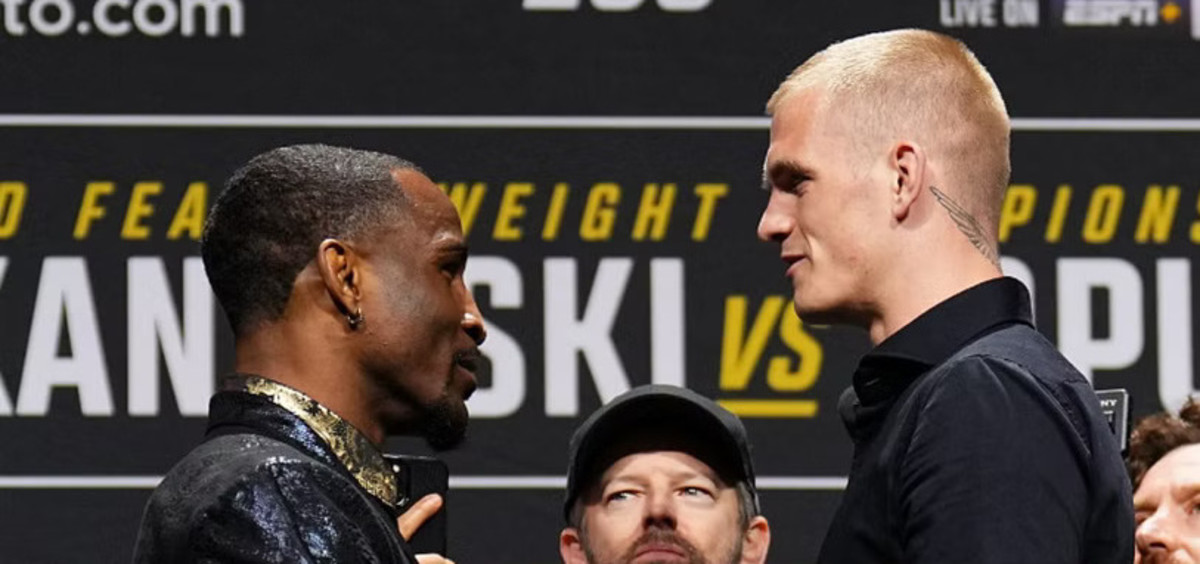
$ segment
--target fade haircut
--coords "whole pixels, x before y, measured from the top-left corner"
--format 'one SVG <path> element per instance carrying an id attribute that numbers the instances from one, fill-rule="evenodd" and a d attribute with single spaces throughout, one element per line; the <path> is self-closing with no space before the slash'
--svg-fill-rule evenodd
<path id="1" fill-rule="evenodd" d="M 1127 465 L 1134 491 L 1136 491 L 1145 475 L 1159 460 L 1175 449 L 1192 444 L 1200 443 L 1200 404 L 1189 398 L 1177 416 L 1165 412 L 1147 417 L 1139 422 L 1131 436 Z"/>
<path id="2" fill-rule="evenodd" d="M 1005 104 L 993 79 L 967 46 L 948 36 L 924 30 L 907 29 L 869 34 L 833 44 L 809 58 L 785 79 L 767 102 L 767 115 L 775 115 L 787 100 L 801 91 L 822 92 L 820 113 L 847 116 L 851 135 L 861 141 L 881 139 L 888 142 L 904 137 L 925 146 L 933 159 L 946 163 L 943 169 L 955 186 L 940 187 L 958 196 L 967 209 L 984 224 L 989 238 L 997 238 L 1000 209 L 1010 176 L 1009 144 L 1010 125 Z"/>
<path id="3" fill-rule="evenodd" d="M 201 243 L 201 251 L 208 279 L 237 336 L 261 323 L 278 319 L 287 305 L 296 276 L 315 257 L 320 242 L 327 238 L 353 240 L 401 218 L 408 202 L 392 174 L 394 170 L 417 169 L 412 163 L 387 154 L 323 145 L 300 145 L 277 148 L 256 156 L 233 174 L 215 203 L 206 222 Z"/>

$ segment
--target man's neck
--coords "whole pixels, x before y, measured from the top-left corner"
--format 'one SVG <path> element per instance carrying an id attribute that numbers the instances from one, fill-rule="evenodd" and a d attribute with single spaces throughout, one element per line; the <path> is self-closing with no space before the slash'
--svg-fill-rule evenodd
<path id="1" fill-rule="evenodd" d="M 876 346 L 923 314 L 954 295 L 988 280 L 1003 276 L 999 268 L 981 256 L 976 260 L 959 261 L 956 266 L 947 265 L 940 268 L 929 268 L 924 264 L 905 273 L 894 275 L 890 279 L 896 281 L 887 288 L 878 311 L 869 324 L 868 329 L 872 344 Z"/>
<path id="2" fill-rule="evenodd" d="M 279 323 L 258 329 L 237 339 L 236 347 L 235 372 L 258 375 L 286 385 L 302 392 L 350 423 L 375 444 L 382 445 L 385 435 L 382 423 L 370 415 L 368 398 L 363 397 L 362 381 L 356 363 L 349 363 L 344 359 L 352 357 L 339 352 L 339 340 L 316 335 L 312 331 L 296 330 L 296 324 Z"/>

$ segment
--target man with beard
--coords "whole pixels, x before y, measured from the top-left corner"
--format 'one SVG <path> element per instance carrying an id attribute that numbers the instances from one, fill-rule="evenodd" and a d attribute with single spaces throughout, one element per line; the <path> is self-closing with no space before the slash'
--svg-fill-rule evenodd
<path id="1" fill-rule="evenodd" d="M 389 155 L 320 145 L 282 147 L 257 156 L 233 175 L 208 217 L 201 246 L 207 276 L 233 328 L 236 350 L 234 373 L 211 400 L 206 440 L 168 473 L 147 504 L 133 560 L 140 562 L 417 562 L 397 528 L 397 479 L 379 451 L 388 434 L 423 434 L 434 448 L 448 448 L 461 440 L 467 423 L 465 401 L 474 389 L 477 347 L 486 337 L 481 315 L 462 277 L 467 255 L 459 218 L 449 199 L 415 165 Z"/>
<path id="2" fill-rule="evenodd" d="M 769 197 L 757 231 L 762 240 L 778 243 L 798 315 L 808 323 L 848 323 L 866 329 L 875 348 L 862 358 L 838 410 L 855 444 L 849 481 L 817 560 L 822 563 L 1128 563 L 1133 554 L 1131 498 L 1118 447 L 1089 382 L 1034 328 L 1028 292 L 1019 281 L 1001 276 L 997 227 L 1009 176 L 1009 120 L 998 88 L 974 55 L 958 40 L 926 30 L 901 30 L 864 35 L 829 46 L 798 67 L 779 87 L 766 106 L 773 119 L 763 178 Z"/>
<path id="3" fill-rule="evenodd" d="M 760 513 L 749 443 L 744 428 L 738 418 L 706 398 L 684 388 L 651 385 L 636 388 L 618 397 L 589 416 L 572 437 L 564 513 L 569 525 L 560 533 L 560 553 L 564 564 L 683 563 L 690 564 L 762 564 L 766 559 L 770 538 L 768 522 Z"/>
<path id="4" fill-rule="evenodd" d="M 1176 416 L 1170 413 L 1161 413 L 1148 417 L 1139 423 L 1132 435 L 1129 448 L 1128 467 L 1135 491 L 1134 502 L 1136 525 L 1136 549 L 1135 564 L 1200 564 L 1200 519 L 1197 514 L 1200 491 L 1200 403 L 1189 400 Z"/>

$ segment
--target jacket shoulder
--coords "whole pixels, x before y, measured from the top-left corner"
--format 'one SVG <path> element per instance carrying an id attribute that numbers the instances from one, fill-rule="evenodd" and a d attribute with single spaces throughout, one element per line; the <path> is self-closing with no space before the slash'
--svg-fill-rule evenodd
<path id="1" fill-rule="evenodd" d="M 263 550 L 289 561 L 308 561 L 312 541 L 354 561 L 379 561 L 369 556 L 394 551 L 395 522 L 381 517 L 370 501 L 343 472 L 286 443 L 266 437 L 248 434 L 217 437 L 197 447 L 168 473 L 147 504 L 137 542 L 137 555 L 154 555 L 150 560 L 173 560 L 175 556 Z"/>

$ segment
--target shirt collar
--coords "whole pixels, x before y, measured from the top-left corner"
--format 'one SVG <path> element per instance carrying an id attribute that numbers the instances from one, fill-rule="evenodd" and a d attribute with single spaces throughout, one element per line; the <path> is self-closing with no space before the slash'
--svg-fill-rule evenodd
<path id="1" fill-rule="evenodd" d="M 349 422 L 305 394 L 295 389 L 271 380 L 252 375 L 238 375 L 233 384 L 248 393 L 268 400 L 299 418 L 320 437 L 361 487 L 389 507 L 396 507 L 398 492 L 397 479 L 377 447 Z"/>
<path id="2" fill-rule="evenodd" d="M 1023 284 L 1016 279 L 1003 277 L 984 282 L 963 291 L 934 306 L 882 342 L 862 359 L 853 377 L 853 387 L 859 401 L 864 405 L 879 404 L 897 396 L 917 377 L 944 361 L 965 345 L 1001 326 L 1019 323 L 1033 326 L 1031 307 L 1028 293 Z"/>

